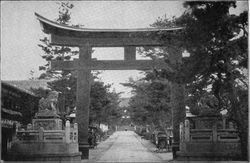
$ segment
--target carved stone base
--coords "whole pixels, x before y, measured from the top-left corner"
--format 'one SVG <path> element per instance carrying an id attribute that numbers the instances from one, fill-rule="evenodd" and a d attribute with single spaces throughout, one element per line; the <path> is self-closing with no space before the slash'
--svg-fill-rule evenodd
<path id="1" fill-rule="evenodd" d="M 49 142 L 18 142 L 14 144 L 13 143 L 12 150 L 10 153 L 10 159 L 13 161 L 64 161 L 68 161 L 72 160 L 73 161 L 77 161 L 81 160 L 81 152 L 78 151 L 78 143 L 73 143 L 67 144 L 69 143 Z"/>
<path id="2" fill-rule="evenodd" d="M 33 119 L 32 123 L 33 123 L 34 130 L 39 130 L 40 127 L 43 127 L 44 130 L 62 130 L 62 120 L 58 118 L 55 118 L 51 119 Z"/>
<path id="3" fill-rule="evenodd" d="M 36 112 L 35 118 L 59 118 L 60 116 L 55 112 L 57 111 L 53 110 L 46 109 L 44 110 L 40 110 L 37 114 Z"/>
<path id="4" fill-rule="evenodd" d="M 183 143 L 183 150 L 176 153 L 176 160 L 203 161 L 201 160 L 214 161 L 233 160 L 240 160 L 241 152 L 240 143 L 232 142 L 206 142 L 208 143 L 202 142 L 204 143 L 198 142 L 191 142 L 187 143 Z"/>
<path id="5" fill-rule="evenodd" d="M 79 151 L 78 153 L 68 154 L 69 153 L 61 154 L 39 154 L 25 155 L 15 154 L 11 155 L 11 156 L 8 161 L 68 161 L 80 161 L 81 159 L 81 154 Z"/>

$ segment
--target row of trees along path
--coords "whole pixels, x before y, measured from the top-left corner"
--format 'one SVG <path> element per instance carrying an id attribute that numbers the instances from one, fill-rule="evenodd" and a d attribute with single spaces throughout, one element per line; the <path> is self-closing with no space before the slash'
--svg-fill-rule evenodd
<path id="1" fill-rule="evenodd" d="M 137 81 L 131 80 L 123 85 L 133 88 L 135 94 L 130 101 L 130 107 L 128 108 L 132 113 L 132 119 L 139 124 L 152 124 L 151 126 L 166 128 L 172 125 L 171 119 L 170 90 L 170 81 L 186 84 L 186 104 L 194 115 L 204 115 L 219 114 L 221 111 L 226 110 L 228 119 L 234 121 L 237 125 L 241 139 L 242 151 L 242 159 L 247 160 L 247 151 L 248 111 L 248 55 L 248 29 L 248 12 L 244 11 L 238 15 L 230 14 L 229 10 L 236 7 L 236 2 L 185 2 L 184 6 L 187 10 L 179 17 L 174 17 L 170 19 L 163 17 L 158 18 L 151 26 L 154 27 L 174 27 L 179 26 L 184 27 L 183 32 L 179 34 L 181 39 L 175 40 L 170 40 L 163 33 L 160 39 L 168 44 L 170 41 L 174 48 L 179 49 L 189 54 L 189 57 L 185 57 L 179 65 L 172 65 L 172 68 L 176 70 L 174 73 L 170 73 L 163 69 L 150 71 L 145 71 L 145 77 Z M 163 57 L 168 63 L 169 59 L 169 49 L 140 48 L 140 52 L 144 55 L 152 58 Z"/>

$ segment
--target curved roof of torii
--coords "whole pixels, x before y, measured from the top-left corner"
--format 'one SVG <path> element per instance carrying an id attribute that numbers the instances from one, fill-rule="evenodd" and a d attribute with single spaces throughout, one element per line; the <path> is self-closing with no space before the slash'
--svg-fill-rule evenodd
<path id="1" fill-rule="evenodd" d="M 87 33 L 97 33 L 95 34 L 103 33 L 109 34 L 107 33 L 143 33 L 147 32 L 151 33 L 151 32 L 168 31 L 172 32 L 177 31 L 183 29 L 182 27 L 164 28 L 141 28 L 123 29 L 108 29 L 86 28 L 82 28 L 71 26 L 60 24 L 58 23 L 45 18 L 42 16 L 36 13 L 35 14 L 35 15 L 40 22 L 43 28 L 43 31 L 46 33 L 53 33 L 58 30 L 68 33 L 68 32 L 72 33 L 71 32 L 80 34 Z"/>

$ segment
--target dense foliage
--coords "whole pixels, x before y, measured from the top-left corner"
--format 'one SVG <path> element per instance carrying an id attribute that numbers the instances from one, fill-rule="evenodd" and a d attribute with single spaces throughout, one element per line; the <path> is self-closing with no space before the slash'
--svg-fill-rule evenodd
<path id="1" fill-rule="evenodd" d="M 187 11 L 184 16 L 189 18 L 188 21 L 183 21 L 183 25 L 185 25 L 184 41 L 185 49 L 191 54 L 186 64 L 188 67 L 185 72 L 187 75 L 186 83 L 187 82 L 190 104 L 193 109 L 203 103 L 207 107 L 199 106 L 208 109 L 215 109 L 218 111 L 227 110 L 229 118 L 237 124 L 240 133 L 242 148 L 242 158 L 247 160 L 247 137 L 248 119 L 247 115 L 248 109 L 247 99 L 248 85 L 247 83 L 248 77 L 247 71 L 248 67 L 247 63 L 248 59 L 248 34 L 247 30 L 248 26 L 248 13 L 245 11 L 238 15 L 232 15 L 229 13 L 229 9 L 236 6 L 236 2 L 186 2 L 185 4 Z M 205 103 L 204 101 L 204 97 L 208 97 Z"/>
<path id="2" fill-rule="evenodd" d="M 248 115 L 248 63 L 248 12 L 244 11 L 238 15 L 229 14 L 229 8 L 236 8 L 236 2 L 225 1 L 223 2 L 185 2 L 184 6 L 186 10 L 183 15 L 177 18 L 173 17 L 172 19 L 160 18 L 151 26 L 156 27 L 183 27 L 183 30 L 175 33 L 175 37 L 170 38 L 168 32 L 160 32 L 158 36 L 162 42 L 166 44 L 166 48 L 142 48 L 140 53 L 153 58 L 164 58 L 174 71 L 170 72 L 166 70 L 155 70 L 151 72 L 152 76 L 159 76 L 163 81 L 167 81 L 179 83 L 186 85 L 186 103 L 190 108 L 192 113 L 198 115 L 209 115 L 220 114 L 221 111 L 226 110 L 228 118 L 236 123 L 240 133 L 242 148 L 242 159 L 247 160 L 247 147 Z M 148 103 L 152 97 L 152 92 L 148 93 L 141 93 L 142 88 L 148 89 L 144 79 L 143 87 L 134 87 L 136 94 L 133 99 L 142 99 Z M 172 65 L 169 54 L 177 51 L 187 53 L 189 57 L 182 58 L 182 61 L 177 64 Z M 142 110 L 147 116 L 147 105 L 132 103 L 132 106 L 138 107 L 138 112 Z"/>
<path id="3" fill-rule="evenodd" d="M 134 96 L 130 100 L 128 110 L 130 112 L 131 118 L 135 124 L 140 125 L 150 125 L 154 130 L 155 128 L 162 129 L 166 129 L 172 126 L 171 112 L 170 101 L 170 89 L 169 82 L 161 79 L 151 71 L 147 71 L 149 72 L 145 72 L 145 77 L 135 82 L 132 78 L 128 83 L 122 84 L 133 89 Z"/>

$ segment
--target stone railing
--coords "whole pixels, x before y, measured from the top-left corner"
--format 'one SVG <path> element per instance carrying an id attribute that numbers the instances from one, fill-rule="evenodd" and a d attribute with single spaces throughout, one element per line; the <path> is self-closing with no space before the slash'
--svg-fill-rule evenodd
<path id="1" fill-rule="evenodd" d="M 25 142 L 25 141 L 30 142 L 58 142 L 73 143 L 77 143 L 78 141 L 78 128 L 77 123 L 71 126 L 69 121 L 67 121 L 65 125 L 65 129 L 61 130 L 44 130 L 41 126 L 39 130 L 33 130 L 32 127 L 26 127 L 28 128 L 27 130 L 23 130 L 17 131 L 17 140 Z"/>
<path id="2" fill-rule="evenodd" d="M 217 119 L 213 119 L 210 123 L 203 123 L 209 118 L 205 117 L 204 119 L 197 117 L 199 118 L 193 119 L 191 126 L 189 119 L 186 119 L 185 122 L 180 124 L 180 147 L 178 152 L 177 150 L 177 155 L 176 160 L 194 160 L 198 161 L 205 160 L 217 161 L 226 160 L 236 160 L 240 159 L 241 155 L 241 148 L 240 139 L 237 130 L 231 122 L 226 129 L 226 125 L 221 126 L 221 121 Z M 197 120 L 199 121 L 194 121 Z"/>
<path id="3" fill-rule="evenodd" d="M 190 124 L 189 120 L 185 120 L 185 121 L 184 125 L 182 122 L 180 125 L 180 141 L 183 142 L 215 142 L 219 141 L 224 142 L 236 142 L 240 140 L 238 134 L 237 130 L 233 128 L 223 129 L 217 129 L 216 125 L 215 127 L 214 125 L 212 129 L 190 129 Z"/>

